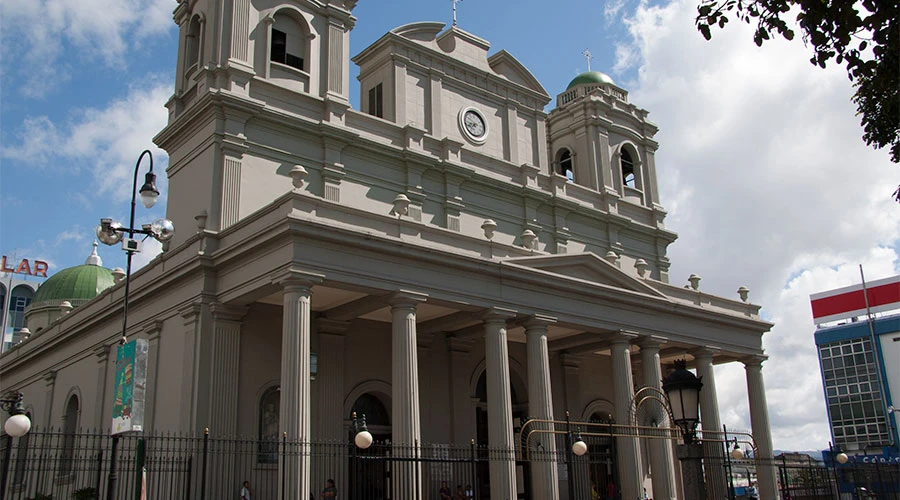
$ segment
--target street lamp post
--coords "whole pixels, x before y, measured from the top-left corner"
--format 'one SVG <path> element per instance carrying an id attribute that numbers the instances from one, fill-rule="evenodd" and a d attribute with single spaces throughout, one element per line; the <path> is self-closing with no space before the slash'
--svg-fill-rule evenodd
<path id="1" fill-rule="evenodd" d="M 26 413 L 23 403 L 23 393 L 16 391 L 12 391 L 4 398 L 0 399 L 0 407 L 10 415 L 4 423 L 4 429 L 7 435 L 7 440 L 5 449 L 3 470 L 0 476 L 0 500 L 5 499 L 6 493 L 6 488 L 11 457 L 13 438 L 19 438 L 25 435 L 31 429 L 31 422 Z"/>
<path id="2" fill-rule="evenodd" d="M 837 464 L 846 464 L 850 458 L 837 446 L 833 446 L 831 442 L 829 442 L 829 448 L 831 455 L 832 465 L 835 483 L 835 488 L 837 492 L 837 497 L 840 498 L 841 496 L 840 481 L 837 468 Z"/>
<path id="3" fill-rule="evenodd" d="M 122 334 L 119 344 L 123 346 L 126 342 L 127 319 L 130 285 L 130 278 L 133 255 L 140 252 L 142 242 L 133 238 L 135 234 L 145 235 L 144 239 L 151 237 L 162 243 L 170 240 L 174 235 L 174 225 L 170 220 L 162 218 L 156 220 L 139 228 L 135 228 L 135 212 L 137 192 L 137 184 L 139 168 L 145 155 L 149 158 L 149 170 L 145 176 L 145 181 L 140 190 L 141 201 L 145 208 L 153 208 L 158 198 L 159 192 L 156 186 L 156 176 L 153 172 L 153 162 L 152 153 L 148 150 L 144 150 L 135 164 L 130 212 L 129 227 L 124 227 L 118 222 L 110 218 L 103 218 L 96 230 L 96 234 L 99 241 L 107 245 L 114 245 L 121 242 L 122 248 L 126 253 L 126 268 L 124 290 L 122 322 Z M 115 500 L 116 496 L 117 468 L 118 434 L 113 434 L 107 492 L 107 500 Z"/>
<path id="4" fill-rule="evenodd" d="M 744 456 L 743 451 L 738 447 L 737 438 L 733 438 L 733 449 L 728 450 L 729 443 L 726 425 L 723 425 L 724 438 L 723 443 L 725 454 L 725 466 L 728 484 L 728 498 L 731 500 L 735 500 L 736 495 L 734 481 L 733 460 L 741 460 Z"/>
<path id="5" fill-rule="evenodd" d="M 364 450 L 369 448 L 373 443 L 374 438 L 367 428 L 365 414 L 360 414 L 359 418 L 354 410 L 351 419 L 351 427 L 353 434 L 353 469 L 351 479 L 351 489 L 350 493 L 355 498 L 361 495 L 356 489 L 360 487 L 359 480 L 359 450 Z"/>
<path id="6" fill-rule="evenodd" d="M 670 375 L 663 379 L 662 389 L 666 394 L 675 424 L 682 430 L 684 442 L 676 446 L 676 454 L 682 465 L 682 471 L 685 500 L 706 500 L 706 490 L 703 475 L 702 459 L 703 455 L 703 448 L 701 444 L 696 438 L 696 427 L 699 421 L 699 394 L 703 384 L 701 379 L 686 369 L 686 360 L 681 359 L 674 361 L 675 369 Z"/>

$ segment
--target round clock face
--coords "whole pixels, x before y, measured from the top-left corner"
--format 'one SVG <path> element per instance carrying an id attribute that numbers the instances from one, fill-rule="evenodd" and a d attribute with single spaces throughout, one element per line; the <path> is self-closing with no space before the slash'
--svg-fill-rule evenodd
<path id="1" fill-rule="evenodd" d="M 488 125 L 481 111 L 474 107 L 463 107 L 459 113 L 459 125 L 463 133 L 468 140 L 476 144 L 484 144 L 488 135 Z"/>
<path id="2" fill-rule="evenodd" d="M 485 125 L 483 119 L 475 112 L 469 109 L 464 115 L 464 123 L 467 130 L 473 137 L 479 138 L 483 136 L 485 132 Z"/>

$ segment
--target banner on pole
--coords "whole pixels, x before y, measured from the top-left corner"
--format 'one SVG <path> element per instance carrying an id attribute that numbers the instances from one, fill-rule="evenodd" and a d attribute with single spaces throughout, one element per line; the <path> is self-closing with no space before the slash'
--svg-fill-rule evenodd
<path id="1" fill-rule="evenodd" d="M 118 347 L 115 375 L 115 385 L 111 435 L 132 431 L 142 431 L 144 414 L 145 397 L 149 342 L 144 339 L 136 339 Z"/>

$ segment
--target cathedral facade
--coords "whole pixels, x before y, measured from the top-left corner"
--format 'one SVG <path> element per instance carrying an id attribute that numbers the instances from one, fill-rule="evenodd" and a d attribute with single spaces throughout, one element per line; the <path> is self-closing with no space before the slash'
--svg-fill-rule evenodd
<path id="1" fill-rule="evenodd" d="M 394 28 L 350 60 L 354 0 L 180 0 L 174 16 L 180 30 L 175 89 L 167 104 L 169 123 L 153 140 L 169 154 L 167 216 L 178 230 L 161 255 L 132 275 L 127 334 L 149 340 L 145 430 L 288 438 L 295 441 L 346 440 L 354 409 L 383 414 L 372 432 L 403 445 L 476 442 L 499 450 L 516 450 L 518 424 L 523 418 L 628 421 L 636 388 L 657 387 L 675 359 L 686 359 L 703 379 L 701 398 L 702 429 L 720 431 L 713 364 L 744 363 L 757 455 L 771 458 L 772 450 L 762 373 L 762 335 L 772 327 L 746 297 L 724 298 L 701 292 L 697 276 L 688 287 L 669 283 L 667 248 L 677 237 L 664 223 L 666 215 L 657 188 L 655 124 L 610 77 L 596 71 L 581 74 L 555 100 L 514 56 L 455 26 L 425 21 Z M 108 427 L 124 289 L 119 283 L 42 328 L 0 357 L 2 388 L 25 392 L 35 425 L 60 426 L 62 417 L 77 418 L 79 427 Z M 635 500 L 645 487 L 656 500 L 680 496 L 672 443 L 623 436 L 616 439 L 614 464 L 621 499 Z M 489 498 L 511 500 L 529 488 L 533 498 L 567 499 L 566 479 L 553 462 L 535 465 L 525 485 L 514 461 L 493 461 L 485 478 Z M 293 461 L 280 498 L 306 499 L 320 487 L 308 460 Z M 760 498 L 776 499 L 775 472 L 760 468 Z M 359 65 L 360 110 L 350 106 L 350 62 Z M 435 489 L 417 479 L 414 488 Z M 68 412 L 74 396 L 78 412 Z M 336 485 L 345 499 L 347 485 Z"/>

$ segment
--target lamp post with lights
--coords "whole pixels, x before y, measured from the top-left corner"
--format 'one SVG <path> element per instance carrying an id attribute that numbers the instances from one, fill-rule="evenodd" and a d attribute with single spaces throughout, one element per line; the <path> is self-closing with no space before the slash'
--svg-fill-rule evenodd
<path id="1" fill-rule="evenodd" d="M 696 438 L 696 427 L 699 422 L 699 394 L 703 384 L 700 378 L 686 369 L 686 362 L 683 358 L 674 362 L 675 370 L 663 379 L 662 388 L 666 394 L 672 413 L 674 423 L 681 429 L 684 442 L 676 446 L 676 454 L 681 463 L 685 500 L 706 500 L 706 490 L 704 482 L 702 460 L 703 456 L 703 448 L 701 444 Z"/>
<path id="2" fill-rule="evenodd" d="M 96 230 L 96 234 L 99 241 L 107 245 L 114 245 L 121 242 L 122 248 L 126 253 L 126 267 L 122 319 L 122 335 L 119 342 L 120 346 L 126 344 L 127 319 L 130 285 L 130 279 L 133 255 L 140 252 L 142 241 L 134 239 L 135 234 L 144 235 L 144 239 L 151 237 L 162 243 L 170 240 L 174 235 L 174 224 L 169 220 L 164 218 L 156 219 L 150 224 L 144 224 L 139 228 L 135 228 L 135 210 L 136 206 L 138 171 L 145 155 L 149 160 L 149 169 L 145 176 L 145 181 L 139 191 L 142 203 L 146 209 L 152 208 L 158 199 L 159 192 L 156 186 L 156 176 L 153 172 L 153 162 L 152 153 L 148 150 L 144 150 L 135 164 L 130 212 L 129 227 L 124 227 L 118 222 L 110 218 L 103 218 Z M 107 492 L 106 500 L 116 500 L 116 483 L 118 478 L 116 467 L 118 444 L 118 434 L 113 434 Z"/>
<path id="3" fill-rule="evenodd" d="M 31 422 L 25 411 L 23 403 L 24 398 L 22 393 L 17 391 L 12 391 L 4 398 L 0 398 L 0 407 L 9 414 L 3 426 L 7 436 L 2 474 L 0 477 L 0 500 L 4 499 L 6 495 L 6 488 L 11 457 L 13 438 L 20 438 L 29 432 L 31 426 Z"/>

